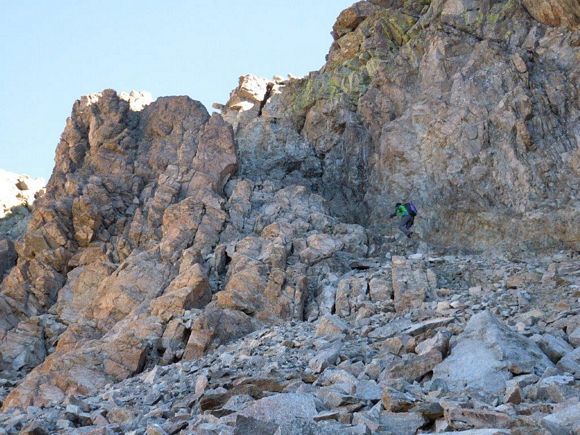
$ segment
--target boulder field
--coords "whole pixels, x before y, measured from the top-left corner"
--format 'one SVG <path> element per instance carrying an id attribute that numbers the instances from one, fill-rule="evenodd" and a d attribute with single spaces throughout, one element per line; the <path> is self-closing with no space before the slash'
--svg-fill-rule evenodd
<path id="1" fill-rule="evenodd" d="M 288 434 L 457 432 L 474 434 L 577 433 L 580 410 L 580 219 L 578 194 L 580 169 L 580 7 L 575 1 L 373 0 L 357 2 L 340 14 L 332 30 L 333 42 L 322 68 L 302 78 L 242 76 L 227 102 L 213 106 L 220 112 L 210 114 L 202 104 L 186 96 L 151 99 L 147 93 L 104 91 L 76 100 L 56 150 L 55 166 L 45 191 L 35 202 L 26 229 L 10 232 L 20 219 L 1 217 L 0 270 L 0 433 L 151 434 Z M 396 219 L 389 219 L 396 202 L 413 200 L 419 211 L 411 240 L 398 232 Z"/>

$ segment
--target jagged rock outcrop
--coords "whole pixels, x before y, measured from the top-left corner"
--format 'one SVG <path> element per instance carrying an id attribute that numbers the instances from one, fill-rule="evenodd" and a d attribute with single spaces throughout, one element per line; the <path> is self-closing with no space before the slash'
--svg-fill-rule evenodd
<path id="1" fill-rule="evenodd" d="M 26 233 L 14 246 L 18 260 L 0 286 L 0 398 L 6 427 L 21 429 L 30 417 L 12 410 L 18 408 L 47 419 L 49 430 L 94 426 L 151 432 L 275 430 L 376 432 L 486 428 L 538 430 L 539 426 L 570 428 L 579 371 L 577 247 L 579 242 L 578 177 L 580 170 L 578 85 L 580 52 L 574 18 L 565 1 L 551 1 L 553 18 L 532 2 L 443 0 L 430 2 L 360 1 L 339 15 L 332 33 L 334 40 L 323 68 L 302 79 L 242 77 L 220 114 L 210 115 L 201 104 L 187 97 L 162 97 L 151 103 L 146 94 L 119 95 L 111 89 L 77 100 L 57 149 L 55 169 L 43 197 L 37 201 Z M 387 218 L 395 201 L 412 197 L 420 208 L 416 226 L 420 240 L 400 240 Z M 492 392 L 458 372 L 475 340 L 481 340 Z M 463 250 L 505 253 L 456 259 L 450 253 Z M 534 252 L 546 248 L 564 251 L 536 260 Z M 469 402 L 462 395 L 462 383 L 472 382 Z M 90 404 L 76 405 L 78 395 L 90 398 Z M 514 356 L 508 352 L 515 345 L 527 349 Z M 295 406 L 296 415 L 281 412 L 282 407 Z M 116 400 L 118 381 L 125 399 Z M 38 407 L 52 410 L 49 418 Z"/>
<path id="2" fill-rule="evenodd" d="M 17 376 L 34 369 L 6 399 L 3 406 L 48 405 L 71 394 L 91 392 L 112 381 L 124 379 L 156 363 L 199 357 L 212 348 L 253 331 L 262 324 L 304 318 L 305 304 L 328 271 L 345 272 L 350 258 L 367 253 L 367 235 L 359 225 L 340 223 L 328 214 L 323 198 L 298 185 L 283 188 L 238 177 L 226 184 L 237 168 L 238 162 L 231 127 L 218 115 L 209 116 L 200 104 L 186 97 L 163 98 L 136 112 L 112 90 L 77 101 L 57 152 L 57 165 L 42 200 L 38 203 L 26 235 L 18 247 L 18 265 L 3 281 L 2 369 Z M 46 340 L 53 328 L 59 331 L 55 340 Z"/>
<path id="3" fill-rule="evenodd" d="M 328 201 L 333 214 L 371 227 L 374 233 L 385 233 L 385 220 L 394 202 L 412 197 L 421 209 L 420 234 L 432 243 L 480 249 L 578 246 L 578 118 L 578 45 L 576 32 L 544 26 L 529 15 L 525 8 L 512 1 L 495 2 L 450 0 L 432 2 L 429 7 L 417 2 L 358 2 L 340 15 L 332 33 L 335 39 L 324 67 L 305 78 L 275 84 L 280 88 L 263 104 L 262 115 L 244 123 L 244 115 L 225 106 L 225 116 L 239 116 L 236 135 L 240 149 L 241 169 L 250 168 L 284 183 L 299 182 L 318 190 Z M 575 19 L 573 13 L 564 11 L 565 2 L 529 2 L 531 9 L 551 10 L 558 18 L 549 25 Z M 551 9 L 547 3 L 563 5 Z"/>

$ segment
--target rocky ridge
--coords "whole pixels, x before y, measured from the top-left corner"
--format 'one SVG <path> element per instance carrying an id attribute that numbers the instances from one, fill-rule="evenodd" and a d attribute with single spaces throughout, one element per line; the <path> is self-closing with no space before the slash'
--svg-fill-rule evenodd
<path id="1" fill-rule="evenodd" d="M 120 432 L 280 433 L 387 431 L 492 428 L 510 430 L 573 430 L 578 383 L 578 161 L 578 40 L 574 4 L 552 0 L 551 18 L 537 5 L 449 0 L 432 2 L 360 1 L 339 16 L 333 30 L 334 43 L 323 68 L 307 77 L 265 80 L 245 75 L 219 114 L 210 115 L 201 104 L 187 97 L 164 97 L 152 102 L 142 94 L 121 95 L 109 90 L 77 100 L 57 149 L 56 165 L 44 196 L 37 201 L 27 232 L 16 244 L 17 263 L 0 285 L 0 369 L 2 373 L 2 421 L 7 431 Z M 420 209 L 417 240 L 401 241 L 386 220 L 394 201 L 413 196 Z"/>

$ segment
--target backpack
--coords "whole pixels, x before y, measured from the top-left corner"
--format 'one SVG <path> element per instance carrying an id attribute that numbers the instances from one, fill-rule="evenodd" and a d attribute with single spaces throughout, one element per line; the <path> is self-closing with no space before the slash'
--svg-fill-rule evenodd
<path id="1" fill-rule="evenodd" d="M 410 215 L 414 217 L 417 215 L 417 209 L 413 202 L 409 202 L 404 204 Z"/>

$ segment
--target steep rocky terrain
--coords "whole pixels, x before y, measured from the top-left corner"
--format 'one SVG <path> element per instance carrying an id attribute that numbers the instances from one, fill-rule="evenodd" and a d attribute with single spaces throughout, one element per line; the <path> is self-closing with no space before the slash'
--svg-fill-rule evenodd
<path id="1" fill-rule="evenodd" d="M 580 104 L 578 90 L 580 67 L 579 6 L 571 0 L 538 2 L 449 0 L 425 1 L 376 0 L 359 2 L 340 14 L 333 28 L 334 43 L 321 70 L 306 77 L 267 80 L 245 75 L 217 115 L 188 97 L 162 97 L 153 102 L 144 94 L 119 95 L 111 89 L 79 99 L 74 105 L 56 152 L 56 164 L 45 193 L 36 203 L 26 233 L 15 244 L 17 262 L 0 285 L 0 433 L 192 433 L 405 433 L 490 428 L 492 433 L 575 433 L 577 425 L 580 368 L 579 243 Z M 388 216 L 397 200 L 412 198 L 419 207 L 415 238 L 403 239 Z"/>

